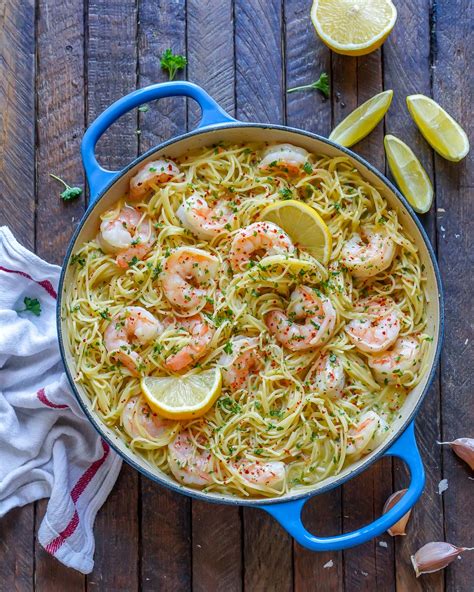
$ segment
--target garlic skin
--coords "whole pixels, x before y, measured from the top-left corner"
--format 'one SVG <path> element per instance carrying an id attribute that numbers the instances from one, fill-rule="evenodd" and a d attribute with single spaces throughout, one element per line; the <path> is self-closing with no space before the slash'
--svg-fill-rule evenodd
<path id="1" fill-rule="evenodd" d="M 451 442 L 437 442 L 441 445 L 450 445 L 453 451 L 463 460 L 467 463 L 472 470 L 474 470 L 474 438 L 459 438 Z"/>
<path id="2" fill-rule="evenodd" d="M 411 508 L 400 520 L 387 530 L 387 533 L 393 537 L 396 536 L 406 536 L 406 526 L 410 517 L 411 513 Z M 383 514 L 387 513 L 403 496 L 406 493 L 407 489 L 402 489 L 392 494 L 387 500 L 384 506 L 383 510 Z"/>
<path id="3" fill-rule="evenodd" d="M 417 578 L 423 574 L 432 573 L 445 568 L 465 551 L 474 550 L 474 548 L 457 547 L 454 545 L 444 542 L 430 542 L 419 549 L 415 554 L 411 556 L 411 561 Z"/>

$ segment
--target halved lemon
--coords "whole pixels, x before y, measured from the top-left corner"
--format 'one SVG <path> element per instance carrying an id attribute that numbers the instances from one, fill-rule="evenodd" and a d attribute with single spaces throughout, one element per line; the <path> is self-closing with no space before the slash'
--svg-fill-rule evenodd
<path id="1" fill-rule="evenodd" d="M 393 28 L 397 17 L 397 11 L 391 0 L 314 0 L 311 11 L 311 18 L 317 33 L 323 42 L 331 49 L 337 53 L 356 56 L 364 55 L 373 51 L 381 46 Z"/>
<path id="2" fill-rule="evenodd" d="M 390 106 L 393 95 L 393 90 L 387 90 L 376 95 L 365 102 L 353 111 L 341 122 L 336 127 L 330 134 L 329 139 L 345 147 L 349 147 L 357 143 L 371 132 L 383 118 Z"/>
<path id="3" fill-rule="evenodd" d="M 433 188 L 430 180 L 425 170 L 411 149 L 402 141 L 392 135 L 386 135 L 384 139 L 384 144 L 388 162 L 391 171 L 401 191 L 416 212 L 425 213 L 430 209 L 433 199 Z"/>
<path id="4" fill-rule="evenodd" d="M 270 205 L 262 211 L 261 219 L 270 221 L 276 224 L 286 232 L 297 246 L 305 250 L 316 259 L 325 264 L 329 261 L 332 249 L 332 238 L 329 229 L 319 214 L 310 206 L 300 201 L 294 200 L 284 200 Z"/>
<path id="5" fill-rule="evenodd" d="M 155 377 L 144 377 L 141 381 L 142 391 L 150 407 L 157 413 L 165 418 L 178 420 L 189 419 L 201 416 L 208 411 L 220 395 L 222 382 L 221 370 L 217 367 L 212 369 L 193 374 L 181 376 Z"/>
<path id="6" fill-rule="evenodd" d="M 424 95 L 419 94 L 408 96 L 406 100 L 409 112 L 423 135 L 432 148 L 447 160 L 458 162 L 466 156 L 470 149 L 468 137 L 462 127 L 438 104 L 432 99 Z"/>

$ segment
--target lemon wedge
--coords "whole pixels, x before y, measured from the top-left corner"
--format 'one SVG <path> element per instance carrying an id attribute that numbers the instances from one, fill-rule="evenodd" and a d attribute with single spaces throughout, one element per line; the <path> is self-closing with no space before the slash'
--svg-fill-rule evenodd
<path id="1" fill-rule="evenodd" d="M 387 90 L 376 95 L 365 102 L 353 111 L 341 122 L 336 127 L 330 134 L 329 139 L 345 147 L 349 147 L 357 143 L 371 132 L 383 118 L 390 106 L 393 95 L 393 90 Z"/>
<path id="2" fill-rule="evenodd" d="M 391 0 L 314 0 L 311 11 L 311 19 L 318 35 L 327 46 L 337 53 L 356 56 L 364 55 L 373 51 L 381 46 L 393 28 L 397 17 L 397 11 Z"/>
<path id="3" fill-rule="evenodd" d="M 220 394 L 222 382 L 220 369 L 216 367 L 212 369 L 193 374 L 189 374 L 182 376 L 152 377 L 144 377 L 141 381 L 142 391 L 150 407 L 162 417 L 179 420 L 189 419 L 201 416 L 209 410 Z"/>
<path id="4" fill-rule="evenodd" d="M 328 228 L 324 221 L 316 211 L 308 205 L 300 201 L 294 200 L 284 200 L 270 205 L 263 210 L 261 217 L 263 220 L 270 221 L 276 224 L 286 232 L 297 246 L 305 250 L 316 259 L 324 264 L 328 264 L 332 249 L 332 238 Z"/>
<path id="5" fill-rule="evenodd" d="M 424 95 L 418 94 L 408 96 L 406 100 L 409 112 L 423 135 L 432 148 L 447 160 L 457 162 L 464 158 L 470 150 L 469 141 L 465 132 L 461 126 L 438 104 L 432 99 Z"/>
<path id="6" fill-rule="evenodd" d="M 384 144 L 389 166 L 392 173 L 400 189 L 415 211 L 419 213 L 425 213 L 430 209 L 433 199 L 433 188 L 429 178 L 425 170 L 411 149 L 402 141 L 392 135 L 386 135 L 384 139 Z"/>

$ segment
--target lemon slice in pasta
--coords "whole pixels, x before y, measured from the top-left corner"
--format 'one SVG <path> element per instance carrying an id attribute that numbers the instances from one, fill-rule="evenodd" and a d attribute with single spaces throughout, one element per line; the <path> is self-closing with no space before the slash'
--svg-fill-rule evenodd
<path id="1" fill-rule="evenodd" d="M 384 139 L 384 144 L 388 162 L 391 171 L 400 189 L 415 211 L 419 213 L 425 213 L 430 209 L 433 199 L 433 188 L 430 180 L 425 170 L 411 149 L 402 141 L 392 135 L 386 135 Z"/>
<path id="2" fill-rule="evenodd" d="M 296 246 L 307 251 L 313 257 L 324 264 L 328 264 L 332 249 L 332 238 L 329 229 L 319 214 L 310 206 L 300 201 L 294 200 L 286 200 L 274 203 L 265 208 L 261 216 L 262 220 L 270 221 L 276 224 L 288 234 Z"/>
<path id="3" fill-rule="evenodd" d="M 408 96 L 406 100 L 409 112 L 423 135 L 427 141 L 433 148 L 437 152 L 446 159 L 452 161 L 457 162 L 464 158 L 469 151 L 469 140 L 464 130 L 445 110 L 432 99 L 423 95 L 419 94 Z"/>
<path id="4" fill-rule="evenodd" d="M 393 90 L 387 90 L 376 95 L 365 102 L 353 111 L 342 121 L 341 121 L 331 133 L 329 139 L 345 147 L 349 147 L 357 143 L 371 132 L 383 118 L 390 106 L 393 95 Z"/>
<path id="5" fill-rule="evenodd" d="M 193 374 L 189 374 L 182 376 L 152 377 L 144 377 L 141 381 L 142 391 L 151 409 L 163 417 L 170 419 L 184 420 L 202 416 L 210 409 L 220 394 L 222 381 L 220 368 L 215 368 Z"/>

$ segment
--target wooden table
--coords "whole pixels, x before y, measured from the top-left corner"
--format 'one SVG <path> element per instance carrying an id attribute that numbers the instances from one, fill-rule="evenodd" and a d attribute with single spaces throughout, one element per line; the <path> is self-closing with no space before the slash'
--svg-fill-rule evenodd
<path id="1" fill-rule="evenodd" d="M 469 121 L 469 0 L 395 0 L 399 11 L 396 27 L 381 51 L 356 59 L 334 55 L 317 39 L 309 20 L 310 0 L 7 0 L 1 3 L 1 151 L 0 170 L 1 222 L 8 224 L 21 241 L 49 261 L 60 263 L 75 225 L 84 212 L 85 199 L 65 204 L 59 198 L 59 187 L 47 174 L 54 171 L 72 184 L 85 185 L 78 149 L 84 129 L 107 105 L 133 89 L 167 79 L 158 62 L 164 48 L 187 54 L 189 63 L 184 77 L 203 86 L 232 114 L 245 121 L 284 123 L 325 135 L 356 106 L 384 88 L 394 89 L 394 100 L 384 123 L 354 149 L 383 171 L 386 166 L 382 144 L 384 132 L 394 133 L 409 143 L 421 159 L 436 187 L 436 203 L 422 221 L 437 251 L 446 291 L 446 338 L 439 372 L 417 419 L 418 440 L 427 473 L 426 489 L 412 515 L 408 536 L 394 540 L 387 536 L 343 553 L 314 554 L 299 547 L 263 511 L 211 506 L 172 494 L 124 466 L 114 491 L 96 519 L 95 570 L 87 577 L 61 566 L 38 546 L 35 535 L 47 505 L 44 501 L 11 512 L 0 523 L 0 591 L 43 591 L 226 590 L 409 591 L 420 590 L 462 592 L 473 589 L 473 557 L 467 555 L 445 571 L 415 580 L 409 557 L 421 545 L 435 539 L 472 547 L 472 484 L 467 466 L 435 442 L 472 434 L 472 245 L 468 238 L 474 216 L 467 160 L 453 165 L 435 155 L 417 131 L 405 107 L 405 96 L 416 92 L 431 95 L 467 128 Z M 354 481 L 308 504 L 306 522 L 314 532 L 324 535 L 354 529 L 379 515 L 387 495 L 408 483 L 405 468 L 384 459 Z M 196 105 L 170 99 L 124 117 L 100 143 L 101 161 L 116 170 L 155 144 L 196 125 Z M 331 101 L 316 92 L 285 94 L 286 88 L 316 80 L 323 70 L 331 75 Z M 439 480 L 447 477 L 450 487 L 441 497 L 437 492 Z"/>

